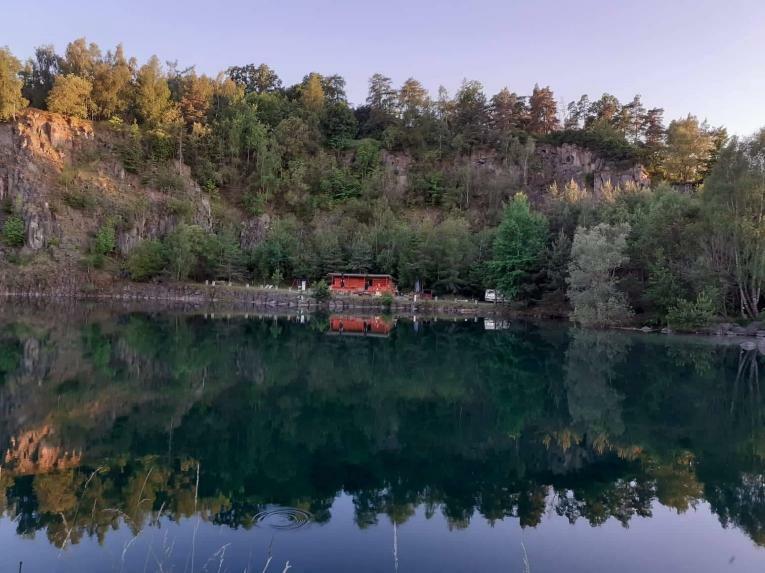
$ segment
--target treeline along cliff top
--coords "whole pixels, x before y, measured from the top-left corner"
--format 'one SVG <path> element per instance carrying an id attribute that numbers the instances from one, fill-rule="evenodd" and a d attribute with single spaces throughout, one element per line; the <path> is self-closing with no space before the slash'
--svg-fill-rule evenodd
<path id="1" fill-rule="evenodd" d="M 382 74 L 371 75 L 366 103 L 354 107 L 347 101 L 342 76 L 308 73 L 299 84 L 286 86 L 267 64 L 235 66 L 213 78 L 153 57 L 142 66 L 119 47 L 107 52 L 78 38 L 60 55 L 50 46 L 40 46 L 26 63 L 0 48 L 0 284 L 53 288 L 64 280 L 97 286 L 116 280 L 151 281 L 222 280 L 289 285 L 295 277 L 317 281 L 331 272 L 392 273 L 403 291 L 418 285 L 439 295 L 479 296 L 487 288 L 500 289 L 513 304 L 561 309 L 583 324 L 608 325 L 633 319 L 693 330 L 721 317 L 761 318 L 765 272 L 765 131 L 747 138 L 729 138 L 724 128 L 711 127 L 691 114 L 665 123 L 661 107 L 646 107 L 639 96 L 625 103 L 608 94 L 563 105 L 550 88 L 537 86 L 522 96 L 505 88 L 490 97 L 479 82 L 466 80 L 453 96 L 442 89 L 430 95 L 414 77 L 397 86 Z"/>

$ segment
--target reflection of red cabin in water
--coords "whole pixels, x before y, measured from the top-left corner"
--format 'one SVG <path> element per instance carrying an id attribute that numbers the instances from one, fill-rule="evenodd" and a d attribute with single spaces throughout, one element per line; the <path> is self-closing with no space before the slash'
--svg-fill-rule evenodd
<path id="1" fill-rule="evenodd" d="M 396 285 L 392 276 L 385 274 L 364 274 L 330 273 L 330 288 L 332 292 L 343 294 L 361 294 L 380 295 L 384 293 L 396 294 Z"/>
<path id="2" fill-rule="evenodd" d="M 392 320 L 383 318 L 378 316 L 372 317 L 346 316 L 340 315 L 332 315 L 330 318 L 330 334 L 349 335 L 382 336 L 388 336 L 395 324 Z"/>

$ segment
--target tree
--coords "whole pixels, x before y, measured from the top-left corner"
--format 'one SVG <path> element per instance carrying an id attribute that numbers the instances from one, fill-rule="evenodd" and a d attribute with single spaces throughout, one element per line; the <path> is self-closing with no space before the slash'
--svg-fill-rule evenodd
<path id="1" fill-rule="evenodd" d="M 667 131 L 667 141 L 663 156 L 662 171 L 665 179 L 672 183 L 696 185 L 700 183 L 710 166 L 715 145 L 714 135 L 705 123 L 700 123 L 696 117 L 689 114 L 685 119 L 671 121 Z"/>
<path id="2" fill-rule="evenodd" d="M 287 161 L 303 156 L 311 144 L 311 132 L 309 126 L 302 119 L 293 116 L 280 122 L 274 131 L 274 138 L 279 144 Z"/>
<path id="3" fill-rule="evenodd" d="M 602 223 L 590 229 L 579 227 L 574 236 L 571 251 L 571 261 L 568 267 L 568 297 L 573 307 L 572 320 L 584 325 L 605 326 L 622 322 L 632 314 L 624 294 L 618 289 L 616 271 L 627 262 L 626 247 L 630 228 L 628 224 L 611 225 Z"/>
<path id="4" fill-rule="evenodd" d="M 548 223 L 544 216 L 531 210 L 527 195 L 518 192 L 506 208 L 494 242 L 493 258 L 489 264 L 496 286 L 508 298 L 513 299 L 517 298 L 525 281 L 527 281 L 531 273 L 539 267 L 545 247 L 548 231 Z"/>
<path id="5" fill-rule="evenodd" d="M 663 116 L 664 110 L 660 108 L 651 108 L 646 113 L 644 128 L 644 143 L 648 149 L 657 149 L 663 146 L 666 132 L 663 122 Z"/>
<path id="6" fill-rule="evenodd" d="M 67 115 L 83 118 L 89 117 L 92 106 L 91 96 L 92 92 L 92 84 L 88 79 L 73 74 L 57 75 L 53 88 L 50 92 L 47 101 L 47 106 L 50 111 Z"/>
<path id="7" fill-rule="evenodd" d="M 141 242 L 133 248 L 128 257 L 126 264 L 126 269 L 131 279 L 135 281 L 147 281 L 157 276 L 163 271 L 165 264 L 165 259 L 163 246 L 159 241 L 153 240 L 147 240 Z"/>
<path id="8" fill-rule="evenodd" d="M 137 75 L 136 103 L 136 111 L 140 119 L 151 126 L 157 126 L 167 122 L 173 109 L 172 102 L 170 98 L 171 94 L 167 81 L 163 74 L 159 60 L 156 56 L 152 56 L 146 64 L 140 68 Z"/>
<path id="9" fill-rule="evenodd" d="M 355 234 L 353 239 L 349 247 L 348 260 L 348 269 L 353 272 L 370 272 L 372 265 L 372 247 L 364 232 L 360 232 Z"/>
<path id="10" fill-rule="evenodd" d="M 8 48 L 0 48 L 0 121 L 4 121 L 14 117 L 19 110 L 27 106 L 28 100 L 22 97 L 22 89 L 23 83 L 19 75 L 21 68 L 20 62 L 11 53 Z"/>
<path id="11" fill-rule="evenodd" d="M 630 103 L 624 105 L 619 112 L 617 122 L 617 126 L 626 136 L 628 141 L 634 144 L 638 143 L 645 130 L 646 124 L 646 110 L 642 103 L 640 95 L 636 95 Z"/>
<path id="12" fill-rule="evenodd" d="M 260 94 L 270 92 L 275 92 L 281 90 L 282 83 L 275 71 L 265 64 L 261 64 L 257 66 L 253 64 L 248 64 L 244 66 L 229 67 L 226 73 L 234 82 L 244 87 L 245 93 L 255 93 Z"/>
<path id="13" fill-rule="evenodd" d="M 583 94 L 577 102 L 570 102 L 567 107 L 567 115 L 564 127 L 566 129 L 579 129 L 584 127 L 589 124 L 590 120 L 591 106 L 589 98 L 587 94 Z"/>
<path id="14" fill-rule="evenodd" d="M 389 126 L 394 123 L 397 92 L 393 87 L 390 77 L 377 73 L 370 78 L 368 96 L 366 100 L 368 108 L 368 116 L 363 126 L 364 132 L 374 136 L 378 136 Z"/>
<path id="15" fill-rule="evenodd" d="M 723 150 L 718 161 L 704 184 L 703 198 L 711 232 L 705 239 L 710 246 L 715 245 L 722 250 L 724 257 L 718 270 L 732 268 L 732 278 L 741 316 L 752 319 L 759 315 L 765 279 L 765 128 L 757 136 L 746 139 L 734 139 Z"/>
<path id="16" fill-rule="evenodd" d="M 488 110 L 486 97 L 481 82 L 464 80 L 455 97 L 453 111 L 453 118 L 452 123 L 456 137 L 460 140 L 457 147 L 464 147 L 468 149 L 485 141 L 488 127 Z"/>
<path id="17" fill-rule="evenodd" d="M 325 107 L 320 124 L 320 128 L 327 142 L 334 148 L 343 148 L 347 143 L 355 138 L 358 128 L 357 120 L 353 112 L 345 102 L 329 102 Z"/>
<path id="18" fill-rule="evenodd" d="M 321 77 L 321 82 L 326 102 L 334 104 L 343 103 L 347 104 L 345 88 L 346 82 L 344 78 L 337 74 L 333 74 L 333 75 Z"/>
<path id="19" fill-rule="evenodd" d="M 205 123 L 207 115 L 212 104 L 215 87 L 214 82 L 206 76 L 198 76 L 193 72 L 184 77 L 181 82 L 181 95 L 179 103 L 179 110 L 183 119 L 188 127 L 196 123 L 201 124 Z"/>
<path id="20" fill-rule="evenodd" d="M 85 38 L 80 38 L 67 45 L 61 68 L 62 73 L 67 74 L 71 74 L 91 80 L 94 78 L 96 66 L 101 57 L 101 52 L 98 46 L 94 42 L 88 45 Z"/>
<path id="21" fill-rule="evenodd" d="M 304 81 L 301 90 L 300 100 L 304 108 L 313 113 L 318 113 L 323 109 L 325 98 L 324 90 L 322 84 L 322 78 L 319 74 L 312 72 Z"/>
<path id="22" fill-rule="evenodd" d="M 52 45 L 46 45 L 35 48 L 35 57 L 29 59 L 22 74 L 24 78 L 23 96 L 29 100 L 31 106 L 37 108 L 44 108 L 48 95 L 54 84 L 54 80 L 62 64 L 62 59 L 56 54 Z"/>
<path id="23" fill-rule="evenodd" d="M 614 96 L 605 92 L 597 101 L 593 102 L 588 113 L 589 121 L 586 125 L 586 127 L 595 122 L 602 122 L 610 125 L 614 125 L 621 107 L 619 100 Z"/>
<path id="24" fill-rule="evenodd" d="M 507 88 L 503 88 L 491 98 L 490 107 L 490 117 L 492 128 L 499 134 L 508 134 L 523 129 L 527 121 L 527 111 L 525 98 L 519 96 L 513 92 L 511 93 Z"/>
<path id="25" fill-rule="evenodd" d="M 404 83 L 398 93 L 398 107 L 403 127 L 413 128 L 418 121 L 427 111 L 429 104 L 429 100 L 427 91 L 420 82 L 413 78 L 409 78 Z"/>
<path id="26" fill-rule="evenodd" d="M 105 59 L 95 64 L 92 95 L 95 115 L 103 120 L 123 114 L 129 107 L 132 99 L 131 86 L 134 65 L 125 58 L 122 46 L 118 44 L 114 54 L 108 52 Z"/>
<path id="27" fill-rule="evenodd" d="M 557 115 L 557 105 L 552 90 L 548 87 L 540 88 L 535 84 L 531 97 L 529 99 L 529 112 L 528 129 L 532 134 L 545 135 L 551 133 L 560 127 Z"/>
<path id="28" fill-rule="evenodd" d="M 172 277 L 176 280 L 181 281 L 186 280 L 194 270 L 198 263 L 201 249 L 205 234 L 204 230 L 200 227 L 181 224 L 165 238 L 165 254 Z"/>

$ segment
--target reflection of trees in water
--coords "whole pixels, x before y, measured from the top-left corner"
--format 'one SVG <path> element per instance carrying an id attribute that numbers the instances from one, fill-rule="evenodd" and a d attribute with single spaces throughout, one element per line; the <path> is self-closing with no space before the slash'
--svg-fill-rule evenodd
<path id="1" fill-rule="evenodd" d="M 22 419 L 54 424 L 61 444 L 85 449 L 85 468 L 60 472 L 40 471 L 35 477 L 3 476 L 9 514 L 19 518 L 19 532 L 30 534 L 44 527 L 55 544 L 74 543 L 85 533 L 102 539 L 108 529 L 126 523 L 135 533 L 163 516 L 175 519 L 194 514 L 194 459 L 202 462 L 199 503 L 204 519 L 234 527 L 252 527 L 254 516 L 273 503 L 302 509 L 324 523 L 337 493 L 344 490 L 353 496 L 357 525 L 370 526 L 383 516 L 400 525 L 422 506 L 427 515 L 443 514 L 451 528 L 466 527 L 477 513 L 491 521 L 516 517 L 524 527 L 540 523 L 548 507 L 570 520 L 585 519 L 596 526 L 611 517 L 625 524 L 635 515 L 649 515 L 653 499 L 683 512 L 706 496 L 724 522 L 740 526 L 758 540 L 758 516 L 764 502 L 754 483 L 761 442 L 758 355 L 733 356 L 738 349 L 703 351 L 704 367 L 685 346 L 649 345 L 619 333 L 537 328 L 526 324 L 486 336 L 471 325 L 422 325 L 418 333 L 402 322 L 388 340 L 325 337 L 319 329 L 271 320 L 225 321 L 132 315 L 51 334 L 36 333 L 47 374 L 45 388 L 23 384 L 23 368 L 7 367 L 5 391 L 21 397 L 6 424 Z M 20 365 L 24 355 L 21 337 L 4 339 Z M 730 474 L 718 478 L 708 469 L 723 459 Z M 106 466 L 90 480 L 94 468 Z"/>
<path id="2" fill-rule="evenodd" d="M 739 356 L 739 362 L 734 384 L 731 393 L 731 402 L 730 409 L 731 415 L 735 415 L 737 408 L 743 408 L 747 410 L 750 417 L 753 430 L 761 428 L 762 424 L 762 412 L 760 407 L 761 403 L 761 398 L 759 382 L 759 359 L 757 349 L 740 349 Z M 752 405 L 756 407 L 746 407 Z"/>
<path id="3" fill-rule="evenodd" d="M 614 386 L 614 381 L 617 376 L 617 368 L 624 359 L 629 347 L 629 338 L 615 336 L 609 332 L 581 330 L 574 330 L 569 348 L 566 352 L 566 374 L 565 381 L 570 415 L 573 424 L 597 450 L 604 450 L 609 439 L 619 438 L 625 430 L 621 414 L 621 404 L 624 397 Z"/>
<path id="4" fill-rule="evenodd" d="M 759 545 L 765 545 L 765 476 L 761 473 L 739 473 L 733 480 L 708 484 L 705 490 L 705 495 L 713 511 L 718 515 L 721 522 L 725 527 L 734 526 L 741 528 Z"/>

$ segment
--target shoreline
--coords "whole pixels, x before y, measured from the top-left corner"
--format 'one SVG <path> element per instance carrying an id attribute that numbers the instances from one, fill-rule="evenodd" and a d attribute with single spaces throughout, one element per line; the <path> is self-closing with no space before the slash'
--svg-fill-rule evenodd
<path id="1" fill-rule="evenodd" d="M 308 291 L 303 292 L 290 289 L 266 289 L 258 287 L 226 284 L 209 285 L 193 283 L 144 283 L 120 282 L 99 286 L 88 284 L 79 287 L 71 283 L 57 288 L 11 287 L 0 285 L 0 299 L 16 301 L 38 301 L 88 303 L 104 303 L 108 305 L 123 305 L 132 309 L 149 311 L 180 310 L 239 312 L 264 311 L 268 314 L 282 312 L 286 314 L 307 312 L 354 313 L 365 315 L 380 313 L 402 318 L 417 315 L 428 317 L 473 318 L 544 321 L 568 323 L 568 317 L 562 312 L 552 312 L 544 308 L 512 309 L 506 305 L 466 299 L 414 300 L 407 297 L 395 297 L 389 307 L 376 297 L 353 295 L 334 295 L 327 301 L 317 302 Z M 613 326 L 595 330 L 615 330 L 637 334 L 657 334 L 676 337 L 700 337 L 755 347 L 765 347 L 765 325 L 754 323 L 746 327 L 726 322 L 721 322 L 696 331 L 679 331 L 643 326 Z"/>
<path id="2" fill-rule="evenodd" d="M 395 297 L 389 306 L 377 297 L 353 295 L 333 295 L 328 301 L 318 302 L 312 297 L 310 291 L 303 292 L 289 289 L 267 289 L 249 286 L 220 284 L 212 285 L 189 283 L 149 284 L 124 282 L 101 286 L 86 285 L 79 287 L 72 284 L 57 288 L 32 288 L 0 286 L 0 298 L 16 300 L 61 300 L 123 302 L 146 302 L 176 304 L 194 307 L 216 305 L 255 309 L 274 309 L 314 311 L 327 310 L 331 312 L 383 312 L 393 314 L 431 314 L 476 317 L 522 316 L 532 318 L 561 318 L 543 313 L 518 313 L 502 305 L 477 301 L 444 299 L 415 301 L 406 297 Z"/>

